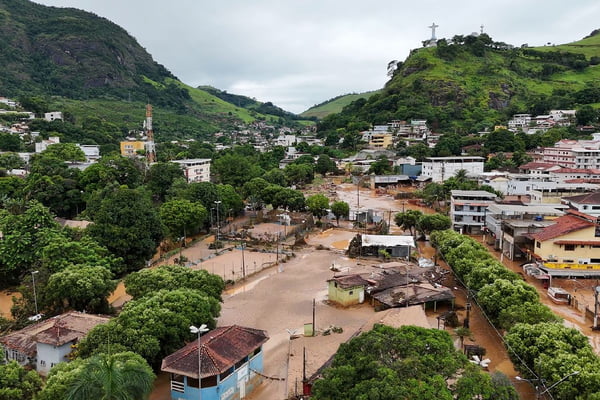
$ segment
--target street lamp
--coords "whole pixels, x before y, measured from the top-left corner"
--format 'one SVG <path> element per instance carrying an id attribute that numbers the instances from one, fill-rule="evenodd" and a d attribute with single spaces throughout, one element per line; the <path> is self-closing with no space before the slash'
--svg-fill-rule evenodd
<path id="1" fill-rule="evenodd" d="M 530 379 L 526 379 L 516 375 L 515 379 L 518 381 L 524 381 L 530 383 L 534 388 L 536 392 L 536 399 L 541 399 L 541 396 L 548 392 L 555 387 L 570 377 L 576 375 L 580 374 L 580 371 L 575 371 L 560 379 L 549 387 L 546 388 L 544 380 L 540 378 Z M 534 380 L 540 384 L 538 385 L 534 384 Z M 543 388 L 545 390 L 540 390 Z"/>
<path id="2" fill-rule="evenodd" d="M 202 396 L 201 391 L 201 344 L 200 339 L 202 334 L 209 331 L 209 330 L 206 324 L 202 324 L 199 328 L 193 325 L 189 326 L 190 332 L 198 335 L 198 391 L 199 389 L 198 396 L 199 400 L 201 400 Z"/>
<path id="3" fill-rule="evenodd" d="M 216 200 L 218 201 L 214 201 L 214 202 L 216 206 L 217 227 L 217 236 L 216 234 L 217 243 L 220 239 L 220 227 L 219 214 L 219 210 L 221 202 L 220 200 Z"/>

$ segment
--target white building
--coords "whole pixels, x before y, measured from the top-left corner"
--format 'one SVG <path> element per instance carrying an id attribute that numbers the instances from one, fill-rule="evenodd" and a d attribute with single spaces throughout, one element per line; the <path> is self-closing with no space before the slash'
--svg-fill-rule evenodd
<path id="1" fill-rule="evenodd" d="M 35 143 L 35 151 L 36 153 L 40 153 L 47 149 L 50 145 L 56 144 L 60 143 L 60 137 L 50 137 L 46 140 L 43 140 L 40 142 Z"/>
<path id="2" fill-rule="evenodd" d="M 84 152 L 86 159 L 87 162 L 93 162 L 97 161 L 100 157 L 100 147 L 97 145 L 78 145 L 80 144 L 76 145 Z"/>
<path id="3" fill-rule="evenodd" d="M 591 193 L 574 196 L 566 197 L 562 197 L 562 203 L 570 206 L 576 209 L 580 212 L 596 217 L 600 217 L 600 192 L 596 191 Z"/>
<path id="4" fill-rule="evenodd" d="M 183 160 L 176 160 L 170 161 L 180 165 L 183 170 L 188 183 L 197 182 L 210 182 L 210 173 L 211 159 L 187 159 Z"/>
<path id="5" fill-rule="evenodd" d="M 275 139 L 274 144 L 275 146 L 279 146 L 288 147 L 296 145 L 297 139 L 295 135 L 280 135 Z"/>
<path id="6" fill-rule="evenodd" d="M 63 120 L 63 117 L 62 112 L 58 111 L 53 111 L 55 112 L 49 112 L 44 114 L 44 118 L 45 120 L 50 122 L 56 120 Z"/>
<path id="7" fill-rule="evenodd" d="M 465 170 L 469 176 L 470 175 L 478 176 L 484 172 L 484 158 L 476 156 L 461 156 L 457 157 L 430 157 L 425 159 L 422 164 L 422 169 L 421 176 L 423 176 L 431 178 L 432 182 L 442 182 L 447 179 L 456 175 L 459 170 Z"/>
<path id="8" fill-rule="evenodd" d="M 488 206 L 495 203 L 496 195 L 487 191 L 475 190 L 451 190 L 451 199 L 450 216 L 452 224 L 452 229 L 465 234 L 480 234 L 485 224 L 486 215 Z"/>
<path id="9" fill-rule="evenodd" d="M 10 333 L 0 338 L 6 361 L 14 360 L 25 366 L 35 366 L 38 373 L 45 376 L 55 364 L 70 361 L 66 356 L 73 351 L 72 346 L 87 335 L 89 331 L 99 324 L 103 324 L 109 321 L 108 317 L 72 311 L 28 326 L 21 330 Z"/>
<path id="10" fill-rule="evenodd" d="M 513 132 L 524 131 L 528 130 L 532 120 L 531 114 L 515 114 L 512 119 L 508 121 L 508 129 Z"/>

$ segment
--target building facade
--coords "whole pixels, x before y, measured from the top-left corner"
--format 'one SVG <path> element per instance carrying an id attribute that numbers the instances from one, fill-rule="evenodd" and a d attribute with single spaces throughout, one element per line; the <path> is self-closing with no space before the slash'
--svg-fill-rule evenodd
<path id="1" fill-rule="evenodd" d="M 181 349 L 163 359 L 161 370 L 171 374 L 171 400 L 194 400 L 200 398 L 204 400 L 224 400 L 243 399 L 262 382 L 263 364 L 263 355 L 262 346 L 268 339 L 267 333 L 261 330 L 235 325 L 217 328 L 204 334 L 200 339 L 200 350 L 198 340 L 194 340 Z M 199 388 L 199 375 L 201 379 Z"/>
<path id="2" fill-rule="evenodd" d="M 120 147 L 121 155 L 124 156 L 129 157 L 136 156 L 138 151 L 145 150 L 145 142 L 143 141 L 122 141 L 124 142 L 120 142 Z"/>
<path id="3" fill-rule="evenodd" d="M 484 158 L 476 156 L 463 156 L 459 157 L 430 157 L 425 159 L 422 164 L 422 171 L 420 175 L 431 178 L 432 182 L 442 182 L 447 179 L 456 175 L 459 170 L 465 170 L 468 175 L 473 175 L 480 176 L 484 171 Z"/>
<path id="4" fill-rule="evenodd" d="M 485 225 L 487 209 L 489 205 L 493 204 L 496 198 L 495 194 L 486 191 L 476 190 L 451 190 L 450 216 L 452 224 L 452 229 L 464 234 L 477 234 L 481 233 Z"/>
<path id="5" fill-rule="evenodd" d="M 336 276 L 328 280 L 328 297 L 329 301 L 339 304 L 343 306 L 347 306 L 364 303 L 365 296 L 365 288 L 369 283 L 358 274 L 351 274 L 353 275 Z"/>
<path id="6" fill-rule="evenodd" d="M 593 271 L 600 274 L 600 232 L 596 218 L 573 210 L 568 210 L 567 215 L 557 218 L 553 224 L 530 236 L 534 241 L 534 257 L 541 262 L 546 269 L 553 270 L 562 270 L 567 272 L 576 271 Z"/>
<path id="7" fill-rule="evenodd" d="M 210 175 L 211 159 L 186 159 L 182 160 L 174 160 L 170 162 L 179 164 L 183 171 L 188 183 L 199 182 L 210 182 Z"/>

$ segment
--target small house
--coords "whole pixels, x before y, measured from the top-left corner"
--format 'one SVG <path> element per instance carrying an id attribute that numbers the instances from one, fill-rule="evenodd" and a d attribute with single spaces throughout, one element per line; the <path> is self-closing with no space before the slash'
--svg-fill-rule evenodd
<path id="1" fill-rule="evenodd" d="M 262 346 L 269 339 L 266 331 L 234 325 L 217 328 L 204 334 L 199 340 L 194 340 L 181 349 L 163 359 L 160 370 L 171 373 L 171 399 L 176 400 L 189 400 L 201 398 L 205 400 L 221 400 L 240 399 L 244 398 L 262 382 L 263 364 L 263 355 Z"/>
<path id="2" fill-rule="evenodd" d="M 72 346 L 85 336 L 96 326 L 107 322 L 111 319 L 105 316 L 88 314 L 72 311 L 34 324 L 18 331 L 13 332 L 0 338 L 0 343 L 4 349 L 5 360 L 14 360 L 23 365 L 35 365 L 38 373 L 45 376 L 55 364 L 68 361 L 68 356 L 72 351 Z"/>
<path id="3" fill-rule="evenodd" d="M 331 302 L 337 303 L 343 306 L 348 306 L 356 304 L 360 304 L 364 302 L 365 288 L 369 283 L 358 274 L 350 274 L 352 275 L 335 276 L 327 281 L 328 283 L 328 297 Z"/>

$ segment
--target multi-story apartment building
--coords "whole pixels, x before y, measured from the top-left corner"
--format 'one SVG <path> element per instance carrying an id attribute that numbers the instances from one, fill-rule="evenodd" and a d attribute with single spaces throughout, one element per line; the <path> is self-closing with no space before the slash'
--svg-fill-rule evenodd
<path id="1" fill-rule="evenodd" d="M 494 203 L 497 196 L 490 192 L 478 190 L 451 190 L 450 216 L 453 229 L 465 234 L 476 234 L 481 233 L 485 224 L 487 209 L 489 205 Z"/>
<path id="2" fill-rule="evenodd" d="M 468 175 L 474 175 L 478 176 L 484 172 L 484 158 L 476 156 L 459 156 L 457 157 L 430 157 L 425 159 L 422 164 L 422 171 L 421 176 L 428 177 L 434 182 L 441 182 L 455 175 L 460 170 L 465 170 Z"/>
<path id="3" fill-rule="evenodd" d="M 210 182 L 210 173 L 211 159 L 186 159 L 182 160 L 176 160 L 170 161 L 180 165 L 183 170 L 188 183 L 197 182 Z"/>

